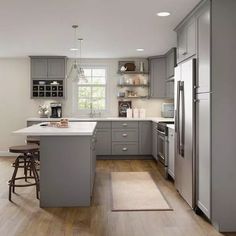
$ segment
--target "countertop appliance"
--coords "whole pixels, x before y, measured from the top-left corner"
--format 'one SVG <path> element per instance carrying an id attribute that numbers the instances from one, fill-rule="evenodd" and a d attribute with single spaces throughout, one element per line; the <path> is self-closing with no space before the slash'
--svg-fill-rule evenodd
<path id="1" fill-rule="evenodd" d="M 61 118 L 62 116 L 62 104 L 60 103 L 50 103 L 51 111 L 51 118 Z"/>
<path id="2" fill-rule="evenodd" d="M 158 155 L 158 161 L 161 165 L 160 164 L 161 168 L 165 171 L 161 171 L 163 174 L 164 172 L 164 177 L 167 178 L 168 176 L 168 129 L 167 125 L 170 124 L 174 124 L 174 122 L 172 121 L 168 121 L 164 122 L 159 122 L 157 125 L 157 148 L 158 152 L 157 157 Z"/>
<path id="3" fill-rule="evenodd" d="M 195 140 L 195 107 L 194 103 L 195 95 L 194 91 L 196 79 L 196 59 L 191 59 L 178 65 L 175 69 L 175 102 L 175 140 L 176 144 L 175 169 L 175 185 L 177 190 L 180 194 L 193 209 L 196 205 L 196 186 L 195 184 L 196 174 L 194 146 Z"/>
<path id="4" fill-rule="evenodd" d="M 162 117 L 167 118 L 174 118 L 174 104 L 172 103 L 163 103 L 161 109 L 161 113 Z"/>

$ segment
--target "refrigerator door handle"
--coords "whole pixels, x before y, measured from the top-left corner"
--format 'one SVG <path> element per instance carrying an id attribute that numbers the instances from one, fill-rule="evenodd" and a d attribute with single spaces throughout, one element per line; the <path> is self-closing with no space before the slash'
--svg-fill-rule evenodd
<path id="1" fill-rule="evenodd" d="M 184 153 L 185 139 L 185 102 L 184 85 L 184 81 L 181 81 L 180 86 L 181 101 L 182 105 L 181 103 L 181 112 L 182 110 L 181 118 L 181 133 L 180 138 L 181 136 L 180 140 L 182 142 L 178 145 L 180 145 L 179 154 L 183 157 L 184 157 Z"/>
<path id="2" fill-rule="evenodd" d="M 180 127 L 179 123 L 180 117 L 179 119 L 180 107 L 180 85 L 181 81 L 177 81 L 177 99 L 176 106 L 177 104 L 176 113 L 176 120 L 175 124 L 176 126 L 177 142 L 177 152 L 180 153 L 180 138 L 179 125 Z"/>

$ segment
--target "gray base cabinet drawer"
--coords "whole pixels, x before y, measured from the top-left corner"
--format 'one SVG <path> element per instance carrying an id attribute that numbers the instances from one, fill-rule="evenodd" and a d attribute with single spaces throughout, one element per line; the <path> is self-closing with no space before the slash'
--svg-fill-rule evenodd
<path id="1" fill-rule="evenodd" d="M 138 120 L 137 122 L 133 121 L 118 121 L 116 122 L 112 122 L 112 128 L 118 129 L 133 128 L 138 128 Z"/>
<path id="2" fill-rule="evenodd" d="M 97 124 L 96 128 L 99 129 L 107 129 L 111 128 L 111 122 L 105 121 L 98 121 Z"/>
<path id="3" fill-rule="evenodd" d="M 139 151 L 138 153 L 138 143 L 134 142 L 125 143 L 119 142 L 113 142 L 112 145 L 112 155 L 138 155 Z"/>
<path id="4" fill-rule="evenodd" d="M 129 129 L 115 130 L 114 128 L 112 131 L 112 141 L 119 141 L 123 142 L 127 141 L 138 142 L 138 130 L 136 129 L 127 130 Z"/>

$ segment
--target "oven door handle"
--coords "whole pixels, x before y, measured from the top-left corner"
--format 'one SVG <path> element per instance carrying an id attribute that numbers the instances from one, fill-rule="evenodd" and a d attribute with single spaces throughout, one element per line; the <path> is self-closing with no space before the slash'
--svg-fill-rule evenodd
<path id="1" fill-rule="evenodd" d="M 165 136 L 165 132 L 164 132 L 157 130 L 158 133 L 164 136 Z"/>

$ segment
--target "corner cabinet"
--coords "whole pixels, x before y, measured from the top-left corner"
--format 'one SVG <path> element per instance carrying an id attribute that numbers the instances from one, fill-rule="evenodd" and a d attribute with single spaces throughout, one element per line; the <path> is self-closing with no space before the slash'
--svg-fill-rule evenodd
<path id="1" fill-rule="evenodd" d="M 189 23 L 184 24 L 178 28 L 176 29 L 177 35 L 177 61 L 178 63 L 187 59 L 191 57 L 196 54 L 196 21 L 194 17 L 192 19 L 187 22 Z"/>
<path id="2" fill-rule="evenodd" d="M 166 98 L 166 57 L 164 56 L 153 57 L 149 58 L 149 76 L 150 82 L 150 98 Z"/>
<path id="3" fill-rule="evenodd" d="M 141 121 L 143 122 L 139 122 L 139 154 L 142 155 L 150 155 L 152 152 L 152 122 L 150 121 Z"/>

